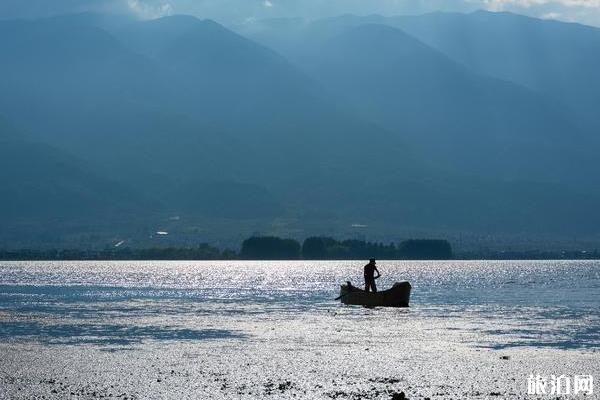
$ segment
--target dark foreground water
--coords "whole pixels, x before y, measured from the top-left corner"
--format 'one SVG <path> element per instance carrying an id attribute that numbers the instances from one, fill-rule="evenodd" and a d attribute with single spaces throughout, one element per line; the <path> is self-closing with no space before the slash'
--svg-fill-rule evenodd
<path id="1" fill-rule="evenodd" d="M 410 309 L 368 309 L 344 306 L 333 300 L 338 294 L 339 284 L 347 280 L 361 284 L 362 262 L 228 262 L 0 262 L 0 370 L 3 374 L 0 398 L 28 398 L 34 396 L 88 398 L 117 396 L 135 398 L 389 398 L 392 392 L 401 390 L 417 398 L 448 398 L 452 396 L 475 398 L 527 396 L 525 380 L 531 373 L 562 374 L 595 374 L 600 380 L 600 261 L 378 262 L 383 276 L 378 282 L 379 288 L 389 288 L 394 281 L 409 280 L 413 286 Z"/>

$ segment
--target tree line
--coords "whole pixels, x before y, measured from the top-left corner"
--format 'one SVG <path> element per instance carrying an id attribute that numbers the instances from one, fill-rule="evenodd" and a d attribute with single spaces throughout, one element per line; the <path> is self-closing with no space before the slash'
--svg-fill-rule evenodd
<path id="1" fill-rule="evenodd" d="M 375 258 L 392 260 L 477 259 L 600 259 L 599 251 L 568 251 L 546 252 L 539 251 L 509 252 L 494 251 L 461 253 L 455 254 L 449 242 L 445 240 L 421 239 L 408 239 L 397 244 L 391 243 L 387 244 L 354 239 L 339 240 L 329 237 L 308 237 L 301 244 L 298 240 L 267 236 L 258 236 L 245 239 L 239 251 L 223 250 L 205 243 L 194 247 L 169 247 L 140 249 L 130 248 L 108 248 L 100 250 L 83 250 L 79 249 L 63 250 L 0 250 L 0 260 L 241 260 L 325 260 L 338 259 L 342 260 Z"/>
<path id="2" fill-rule="evenodd" d="M 272 236 L 254 237 L 244 240 L 240 253 L 240 258 L 247 259 L 306 259 L 310 260 L 345 259 L 367 259 L 371 258 L 386 259 L 450 259 L 454 257 L 450 243 L 446 240 L 416 239 L 405 240 L 397 245 L 393 243 L 386 244 L 353 239 L 339 241 L 330 237 L 308 237 L 301 245 L 298 241 L 291 239 L 284 239 Z"/>
<path id="3" fill-rule="evenodd" d="M 340 241 L 330 237 L 309 237 L 301 243 L 294 239 L 289 239 L 272 236 L 256 236 L 244 240 L 239 251 L 223 250 L 207 244 L 202 244 L 195 247 L 169 247 L 138 249 L 134 248 L 109 248 L 98 250 L 69 249 L 65 250 L 33 250 L 25 249 L 13 251 L 0 249 L 0 260 L 233 260 L 237 259 L 248 260 L 286 260 L 305 259 L 310 260 L 325 259 L 366 259 L 370 258 L 387 259 L 451 259 L 453 255 L 450 244 L 444 240 L 406 240 L 397 245 L 393 243 L 387 244 L 352 239 Z"/>
<path id="4" fill-rule="evenodd" d="M 236 252 L 229 250 L 221 250 L 207 244 L 202 244 L 196 247 L 180 248 L 171 247 L 161 248 L 131 249 L 133 248 L 110 248 L 99 250 L 86 250 L 76 249 L 58 250 L 54 249 L 46 250 L 36 250 L 26 249 L 11 251 L 5 250 L 0 252 L 0 260 L 114 260 L 219 260 L 236 259 L 238 255 Z"/>

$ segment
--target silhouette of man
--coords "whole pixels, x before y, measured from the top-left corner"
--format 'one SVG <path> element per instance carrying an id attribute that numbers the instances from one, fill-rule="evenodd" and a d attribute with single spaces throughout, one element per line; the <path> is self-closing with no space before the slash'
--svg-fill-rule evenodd
<path id="1" fill-rule="evenodd" d="M 376 266 L 375 259 L 370 259 L 368 264 L 364 266 L 365 291 L 368 292 L 370 288 L 372 292 L 377 292 L 376 283 L 375 285 L 375 280 L 381 276 Z M 375 277 L 375 271 L 378 274 Z"/>

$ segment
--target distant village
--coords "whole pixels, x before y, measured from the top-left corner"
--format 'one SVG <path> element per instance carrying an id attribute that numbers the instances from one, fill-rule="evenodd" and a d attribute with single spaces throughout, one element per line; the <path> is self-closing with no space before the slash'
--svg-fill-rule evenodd
<path id="1" fill-rule="evenodd" d="M 405 240 L 397 245 L 393 243 L 386 244 L 353 239 L 340 241 L 329 237 L 309 237 L 302 242 L 292 239 L 269 236 L 256 236 L 244 240 L 239 251 L 218 248 L 205 243 L 194 247 L 173 247 L 131 248 L 121 245 L 99 250 L 64 249 L 36 250 L 25 249 L 0 251 L 0 259 L 5 260 L 291 260 L 366 259 L 370 258 L 387 259 L 453 259 L 452 245 L 446 240 L 422 239 Z"/>
<path id="2" fill-rule="evenodd" d="M 297 240 L 272 236 L 256 236 L 244 240 L 239 250 L 223 249 L 207 244 L 200 244 L 194 247 L 168 247 L 132 248 L 121 245 L 99 250 L 61 249 L 34 250 L 30 249 L 10 250 L 0 250 L 0 260 L 161 260 L 349 260 L 374 258 L 389 260 L 441 260 L 464 259 L 532 260 L 541 259 L 600 259 L 600 254 L 597 250 L 592 252 L 575 250 L 541 251 L 536 250 L 522 251 L 472 251 L 458 253 L 454 252 L 449 241 L 440 239 L 408 239 L 397 244 L 393 243 L 387 244 L 354 239 L 339 240 L 329 237 L 310 237 L 301 242 Z"/>

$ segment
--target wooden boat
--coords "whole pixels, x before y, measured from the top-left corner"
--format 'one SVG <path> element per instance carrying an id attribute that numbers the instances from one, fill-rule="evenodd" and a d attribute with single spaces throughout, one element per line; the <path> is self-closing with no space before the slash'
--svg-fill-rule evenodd
<path id="1" fill-rule="evenodd" d="M 395 283 L 390 289 L 378 292 L 368 292 L 354 286 L 348 281 L 346 284 L 341 285 L 340 294 L 339 298 L 342 303 L 350 305 L 362 305 L 368 307 L 375 307 L 379 306 L 390 307 L 408 307 L 410 298 L 411 286 L 409 282 L 405 281 Z"/>

